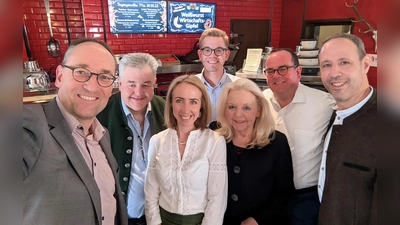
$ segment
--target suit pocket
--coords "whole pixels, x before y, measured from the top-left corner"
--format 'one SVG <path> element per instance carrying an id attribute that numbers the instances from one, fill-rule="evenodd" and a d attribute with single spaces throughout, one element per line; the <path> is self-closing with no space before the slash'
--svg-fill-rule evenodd
<path id="1" fill-rule="evenodd" d="M 360 165 L 353 163 L 347 162 L 343 162 L 343 165 L 347 167 L 352 168 L 357 170 L 366 172 L 370 172 L 370 168 L 365 166 Z"/>

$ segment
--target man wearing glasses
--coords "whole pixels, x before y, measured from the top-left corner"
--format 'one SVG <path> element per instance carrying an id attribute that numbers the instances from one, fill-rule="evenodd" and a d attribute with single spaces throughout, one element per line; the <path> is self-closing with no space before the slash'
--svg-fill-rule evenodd
<path id="1" fill-rule="evenodd" d="M 146 221 L 144 211 L 145 198 L 144 191 L 144 184 L 147 168 L 147 159 L 149 143 L 151 136 L 165 129 L 164 120 L 164 113 L 165 101 L 162 97 L 154 95 L 154 88 L 157 80 L 156 75 L 158 64 L 155 58 L 149 54 L 145 53 L 130 53 L 123 56 L 119 63 L 119 88 L 120 92 L 115 93 L 110 99 L 106 107 L 98 116 L 99 121 L 110 131 L 112 150 L 120 169 L 119 176 L 122 192 L 126 201 L 128 214 L 128 225 L 146 225 Z"/>
<path id="2" fill-rule="evenodd" d="M 116 63 L 113 53 L 108 45 L 95 39 L 84 38 L 73 41 L 66 52 L 61 65 L 56 68 L 56 85 L 59 89 L 57 97 L 45 105 L 34 104 L 30 105 L 24 105 L 23 114 L 23 150 L 24 224 L 85 224 L 89 225 L 98 224 L 127 224 L 127 218 L 125 205 L 117 177 L 118 164 L 112 155 L 109 134 L 95 117 L 105 107 L 112 92 L 112 85 L 115 79 Z"/>
<path id="3" fill-rule="evenodd" d="M 208 91 L 210 97 L 212 108 L 212 121 L 214 121 L 210 123 L 210 128 L 214 129 L 216 125 L 217 115 L 217 102 L 220 94 L 223 88 L 228 84 L 240 78 L 233 75 L 228 74 L 224 68 L 224 64 L 229 57 L 230 53 L 228 47 L 229 43 L 228 37 L 225 32 L 219 29 L 215 28 L 209 28 L 203 32 L 199 40 L 200 49 L 198 51 L 198 55 L 204 67 L 203 71 L 199 74 L 196 75 L 203 81 Z"/>
<path id="4" fill-rule="evenodd" d="M 291 149 L 293 165 L 295 192 L 288 205 L 287 212 L 291 225 L 302 224 L 318 224 L 319 201 L 317 187 L 319 172 L 319 167 L 322 158 L 323 140 L 325 134 L 333 111 L 334 100 L 331 95 L 325 92 L 310 88 L 300 83 L 301 73 L 302 69 L 299 63 L 297 56 L 291 49 L 279 49 L 274 49 L 266 60 L 264 71 L 269 89 L 262 92 L 270 104 L 272 113 L 275 120 L 276 129 L 286 135 Z"/>

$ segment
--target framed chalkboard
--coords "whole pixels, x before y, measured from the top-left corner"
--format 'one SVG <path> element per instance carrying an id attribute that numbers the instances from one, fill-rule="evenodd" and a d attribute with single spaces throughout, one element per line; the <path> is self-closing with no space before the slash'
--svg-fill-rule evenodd
<path id="1" fill-rule="evenodd" d="M 110 21 L 110 32 L 114 34 L 131 33 L 167 33 L 167 1 L 165 0 L 108 0 L 109 15 Z"/>
<path id="2" fill-rule="evenodd" d="M 215 27 L 216 4 L 214 3 L 183 2 L 168 1 L 168 14 L 167 19 L 168 23 L 168 33 L 201 33 L 208 28 Z"/>

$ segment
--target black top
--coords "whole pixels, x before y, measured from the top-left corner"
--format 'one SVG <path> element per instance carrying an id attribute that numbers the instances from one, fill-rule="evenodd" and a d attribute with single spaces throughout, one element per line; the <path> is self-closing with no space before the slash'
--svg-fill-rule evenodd
<path id="1" fill-rule="evenodd" d="M 244 149 L 234 146 L 232 142 L 227 143 L 228 190 L 228 203 L 224 218 L 224 225 L 238 225 L 243 221 L 249 217 L 253 217 L 260 225 L 267 224 L 281 224 L 280 215 L 283 209 L 287 204 L 290 197 L 294 190 L 292 162 L 290 148 L 288 144 L 286 136 L 281 132 L 275 131 L 275 139 L 269 144 L 260 149 Z"/>

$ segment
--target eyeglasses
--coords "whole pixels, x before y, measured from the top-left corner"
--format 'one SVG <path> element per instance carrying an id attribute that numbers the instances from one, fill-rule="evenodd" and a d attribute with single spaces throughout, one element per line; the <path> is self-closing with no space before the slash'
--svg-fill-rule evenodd
<path id="1" fill-rule="evenodd" d="M 92 75 L 95 75 L 97 79 L 97 83 L 102 87 L 108 87 L 112 85 L 116 79 L 116 77 L 111 74 L 107 73 L 94 73 L 85 68 L 77 67 L 73 67 L 65 65 L 61 65 L 64 67 L 72 70 L 72 75 L 75 80 L 82 83 L 86 82 L 90 79 Z"/>
<path id="2" fill-rule="evenodd" d="M 205 47 L 200 49 L 205 56 L 210 56 L 212 53 L 213 51 L 216 56 L 219 56 L 223 55 L 226 50 L 227 50 L 229 49 L 219 47 L 214 49 L 212 49 L 208 47 Z"/>
<path id="3" fill-rule="evenodd" d="M 266 69 L 264 70 L 264 74 L 268 76 L 273 76 L 275 73 L 277 71 L 279 75 L 284 76 L 288 73 L 288 69 L 291 68 L 295 68 L 299 67 L 296 65 L 292 65 L 294 66 L 281 66 L 277 68 L 279 69 Z"/>

